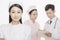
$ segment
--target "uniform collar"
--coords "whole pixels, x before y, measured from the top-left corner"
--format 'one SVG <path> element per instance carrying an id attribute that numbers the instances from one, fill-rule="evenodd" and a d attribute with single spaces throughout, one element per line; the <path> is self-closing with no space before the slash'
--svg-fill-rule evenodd
<path id="1" fill-rule="evenodd" d="M 50 23 L 50 21 L 55 22 L 57 18 L 56 16 L 55 16 L 54 18 L 49 20 Z"/>
<path id="2" fill-rule="evenodd" d="M 33 23 L 31 19 L 29 19 L 29 22 L 32 24 L 35 24 L 37 22 Z"/>
<path id="3" fill-rule="evenodd" d="M 18 25 L 13 25 L 11 21 L 10 25 L 17 26 L 21 24 L 22 23 L 16 24 Z"/>

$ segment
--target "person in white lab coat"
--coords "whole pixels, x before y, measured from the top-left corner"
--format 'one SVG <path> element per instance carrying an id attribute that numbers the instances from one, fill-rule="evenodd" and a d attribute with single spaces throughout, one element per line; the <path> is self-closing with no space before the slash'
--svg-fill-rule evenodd
<path id="1" fill-rule="evenodd" d="M 31 40 L 40 40 L 39 33 L 39 27 L 40 27 L 39 23 L 36 22 L 36 21 L 38 14 L 37 10 L 35 6 L 31 6 L 28 11 L 30 19 L 25 21 L 24 24 L 29 25 L 27 26 L 31 27 Z"/>
<path id="2" fill-rule="evenodd" d="M 56 18 L 55 11 L 55 6 L 52 4 L 47 4 L 45 8 L 46 13 L 49 19 L 45 24 L 45 32 L 46 30 L 45 35 L 47 36 L 46 40 L 60 40 L 60 20 L 57 16 Z"/>
<path id="3" fill-rule="evenodd" d="M 14 4 L 10 6 L 9 11 L 9 24 L 5 24 L 0 26 L 0 40 L 29 40 L 29 36 L 31 32 L 31 31 L 30 27 L 25 26 L 27 25 L 22 24 L 22 19 L 21 21 L 22 16 L 21 16 L 23 12 L 23 9 L 21 5 L 17 4 Z"/>

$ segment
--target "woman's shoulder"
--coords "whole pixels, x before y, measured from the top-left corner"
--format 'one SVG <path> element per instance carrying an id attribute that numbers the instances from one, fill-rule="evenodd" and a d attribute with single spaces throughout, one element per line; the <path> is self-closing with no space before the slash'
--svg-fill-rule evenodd
<path id="1" fill-rule="evenodd" d="M 0 24 L 0 29 L 3 30 L 9 28 L 9 24 L 2 24 L 1 26 Z"/>
<path id="2" fill-rule="evenodd" d="M 23 29 L 26 35 L 29 35 L 31 32 L 31 27 L 28 26 L 24 24 L 21 24 L 22 27 L 23 25 Z"/>
<path id="3" fill-rule="evenodd" d="M 2 24 L 1 23 L 0 28 L 6 27 L 5 28 L 10 26 L 10 24 Z"/>
<path id="4" fill-rule="evenodd" d="M 31 29 L 31 27 L 27 25 L 23 24 L 22 25 L 23 27 L 27 29 Z"/>
<path id="5" fill-rule="evenodd" d="M 23 30 L 27 31 L 31 31 L 31 27 L 28 26 L 24 24 L 19 25 L 23 28 Z"/>
<path id="6" fill-rule="evenodd" d="M 20 25 L 26 28 L 29 28 L 29 26 L 24 24 L 22 24 Z"/>
<path id="7" fill-rule="evenodd" d="M 40 25 L 37 21 L 36 23 L 35 21 L 36 25 L 40 26 Z"/>

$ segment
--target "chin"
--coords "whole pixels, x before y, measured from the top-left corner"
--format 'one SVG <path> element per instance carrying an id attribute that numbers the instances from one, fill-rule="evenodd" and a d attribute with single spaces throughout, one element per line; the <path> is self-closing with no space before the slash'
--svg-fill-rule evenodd
<path id="1" fill-rule="evenodd" d="M 15 21 L 20 21 L 16 19 L 15 19 Z"/>

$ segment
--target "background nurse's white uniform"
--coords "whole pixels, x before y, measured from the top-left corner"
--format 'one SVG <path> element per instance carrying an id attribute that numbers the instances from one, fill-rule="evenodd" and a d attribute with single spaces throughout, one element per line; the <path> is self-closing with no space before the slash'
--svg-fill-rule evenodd
<path id="1" fill-rule="evenodd" d="M 31 37 L 32 39 L 30 40 L 40 40 L 40 38 L 38 34 L 39 28 L 40 27 L 38 23 L 36 22 L 34 23 L 30 20 L 28 20 L 23 23 L 27 25 L 31 28 L 31 34 L 32 32 Z"/>
<path id="2" fill-rule="evenodd" d="M 45 31 L 52 33 L 52 37 L 51 38 L 47 37 L 46 40 L 60 40 L 60 19 L 59 19 L 56 17 L 55 17 L 51 20 L 52 22 L 50 25 L 50 20 L 47 21 L 45 25 Z"/>
<path id="3" fill-rule="evenodd" d="M 5 40 L 29 40 L 29 37 L 28 39 L 31 29 L 30 28 L 22 24 L 12 25 L 11 23 L 9 24 L 0 26 L 0 38 L 5 38 Z"/>

